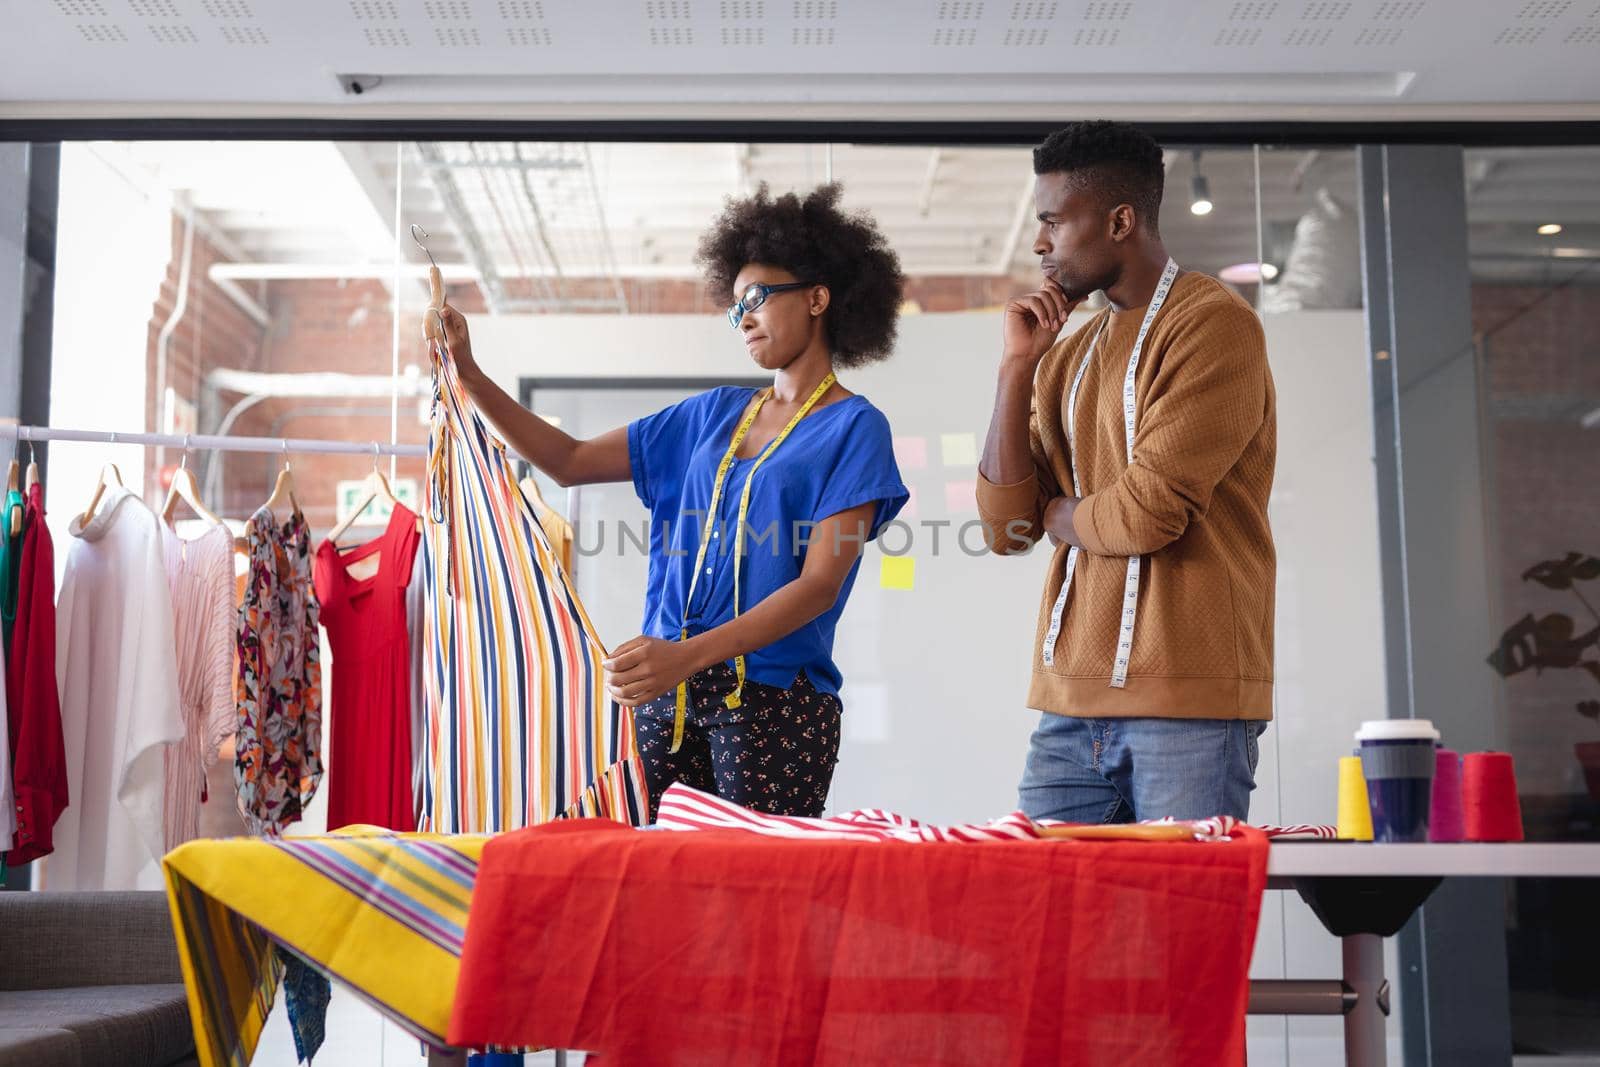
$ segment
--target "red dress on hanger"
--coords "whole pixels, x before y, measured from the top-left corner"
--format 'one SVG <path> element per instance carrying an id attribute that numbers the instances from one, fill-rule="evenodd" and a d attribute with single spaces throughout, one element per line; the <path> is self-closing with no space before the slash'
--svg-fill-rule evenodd
<path id="1" fill-rule="evenodd" d="M 410 651 L 406 619 L 406 594 L 419 541 L 415 512 L 397 504 L 383 536 L 345 553 L 325 539 L 317 550 L 313 579 L 332 653 L 330 717 L 330 752 L 325 753 L 329 802 L 327 825 L 330 830 L 358 822 L 409 832 L 417 829 L 412 790 L 412 743 L 410 735 Z M 351 577 L 350 565 L 380 553 L 376 572 L 365 578 Z"/>

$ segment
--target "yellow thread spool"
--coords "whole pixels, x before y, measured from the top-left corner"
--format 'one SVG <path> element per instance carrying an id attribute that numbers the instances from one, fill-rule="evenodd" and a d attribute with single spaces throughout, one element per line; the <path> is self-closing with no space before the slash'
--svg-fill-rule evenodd
<path id="1" fill-rule="evenodd" d="M 1340 839 L 1368 841 L 1374 840 L 1368 794 L 1360 757 L 1356 756 L 1340 757 L 1339 769 L 1337 833 Z"/>

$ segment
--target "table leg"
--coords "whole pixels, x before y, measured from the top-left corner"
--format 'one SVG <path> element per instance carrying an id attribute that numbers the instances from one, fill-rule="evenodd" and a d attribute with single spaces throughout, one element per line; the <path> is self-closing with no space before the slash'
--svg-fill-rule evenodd
<path id="1" fill-rule="evenodd" d="M 1389 1010 L 1389 987 L 1384 975 L 1383 939 L 1380 935 L 1363 933 L 1343 936 L 1343 980 L 1355 994 L 1355 1005 L 1344 1015 L 1345 1061 L 1348 1067 L 1386 1067 L 1386 1021 Z"/>

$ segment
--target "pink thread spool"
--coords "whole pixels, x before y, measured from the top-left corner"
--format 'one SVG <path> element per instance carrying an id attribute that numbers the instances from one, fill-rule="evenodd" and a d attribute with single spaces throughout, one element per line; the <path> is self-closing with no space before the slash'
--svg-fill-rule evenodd
<path id="1" fill-rule="evenodd" d="M 1436 751 L 1436 769 L 1432 785 L 1429 840 L 1435 842 L 1458 842 L 1464 839 L 1465 831 L 1462 801 L 1461 767 L 1459 754 L 1452 750 L 1441 748 Z"/>

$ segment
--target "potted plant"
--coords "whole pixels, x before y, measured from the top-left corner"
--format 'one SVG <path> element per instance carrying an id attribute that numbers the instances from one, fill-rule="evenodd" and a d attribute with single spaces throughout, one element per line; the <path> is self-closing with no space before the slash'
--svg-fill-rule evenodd
<path id="1" fill-rule="evenodd" d="M 1529 613 L 1506 629 L 1497 648 L 1488 656 L 1488 663 L 1501 675 L 1508 678 L 1526 670 L 1571 669 L 1587 672 L 1600 687 L 1600 614 L 1577 586 L 1600 579 L 1600 558 L 1570 551 L 1564 559 L 1539 562 L 1524 572 L 1521 579 L 1538 583 L 1549 589 L 1572 592 L 1594 625 L 1581 633 L 1578 622 L 1570 615 L 1555 612 L 1536 619 Z M 1584 772 L 1589 795 L 1600 802 L 1600 739 L 1576 743 L 1575 752 Z M 1600 691 L 1594 699 L 1578 701 L 1576 712 L 1600 726 Z"/>

